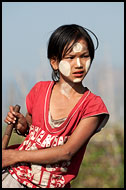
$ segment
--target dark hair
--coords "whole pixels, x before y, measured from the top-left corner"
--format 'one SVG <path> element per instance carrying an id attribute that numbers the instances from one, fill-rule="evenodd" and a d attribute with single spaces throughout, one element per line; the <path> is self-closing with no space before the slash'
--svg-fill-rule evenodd
<path id="1" fill-rule="evenodd" d="M 72 49 L 73 45 L 80 39 L 84 39 L 87 43 L 88 48 L 90 57 L 91 57 L 91 62 L 92 62 L 94 58 L 94 54 L 95 50 L 93 42 L 90 36 L 86 30 L 87 30 L 92 33 L 95 37 L 97 41 L 97 48 L 98 46 L 98 40 L 96 36 L 91 30 L 84 28 L 81 26 L 75 24 L 71 24 L 69 25 L 63 25 L 58 28 L 54 31 L 50 37 L 48 44 L 48 46 L 47 55 L 48 59 L 54 58 L 58 60 L 60 62 L 64 56 L 65 56 L 68 51 Z M 58 72 L 53 71 L 52 76 L 52 77 L 54 81 L 58 81 L 59 79 L 59 75 L 57 74 Z M 73 42 L 70 47 L 69 46 L 71 42 Z"/>

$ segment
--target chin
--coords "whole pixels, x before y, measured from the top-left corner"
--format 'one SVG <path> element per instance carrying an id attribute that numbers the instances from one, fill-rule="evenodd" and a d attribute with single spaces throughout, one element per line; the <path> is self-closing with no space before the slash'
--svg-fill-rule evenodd
<path id="1" fill-rule="evenodd" d="M 79 83 L 82 82 L 82 79 L 78 78 L 76 78 L 72 81 L 75 83 Z"/>

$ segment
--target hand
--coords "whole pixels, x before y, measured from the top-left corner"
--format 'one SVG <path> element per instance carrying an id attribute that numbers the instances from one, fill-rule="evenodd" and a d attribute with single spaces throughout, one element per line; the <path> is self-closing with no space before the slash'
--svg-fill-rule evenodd
<path id="1" fill-rule="evenodd" d="M 2 168 L 4 168 L 12 165 L 16 163 L 17 153 L 17 151 L 15 150 L 10 150 L 12 149 L 8 150 L 2 150 Z"/>
<path id="2" fill-rule="evenodd" d="M 27 129 L 27 121 L 23 114 L 15 112 L 14 111 L 14 107 L 12 106 L 9 107 L 10 110 L 7 114 L 7 115 L 4 121 L 5 122 L 8 124 L 14 124 L 14 126 L 21 134 L 25 134 L 25 133 Z"/>

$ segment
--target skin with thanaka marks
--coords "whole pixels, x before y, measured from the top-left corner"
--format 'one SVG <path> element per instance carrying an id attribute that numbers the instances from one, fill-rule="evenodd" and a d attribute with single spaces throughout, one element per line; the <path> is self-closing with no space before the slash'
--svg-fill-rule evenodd
<path id="1" fill-rule="evenodd" d="M 59 64 L 59 70 L 63 75 L 67 77 L 70 76 L 71 70 L 71 66 L 69 62 L 65 60 L 61 60 Z M 70 91 L 72 87 L 67 84 L 68 83 L 63 83 L 61 86 L 61 93 L 67 97 L 69 100 L 70 96 Z M 78 42 L 74 44 L 73 49 L 74 52 L 80 52 L 82 51 L 84 47 L 81 45 L 82 44 Z M 88 72 L 90 65 L 90 59 L 88 59 L 85 64 L 85 69 L 86 73 Z M 73 79 L 73 82 L 76 83 L 81 82 L 82 78 L 77 78 Z M 77 58 L 76 61 L 77 66 L 80 67 L 81 67 L 80 58 Z"/>
<path id="2" fill-rule="evenodd" d="M 59 64 L 59 71 L 65 76 L 69 76 L 70 74 L 70 70 L 71 70 L 69 62 L 62 60 L 61 60 Z"/>
<path id="3" fill-rule="evenodd" d="M 66 76 L 69 76 L 71 71 L 71 68 L 69 62 L 65 61 L 61 61 L 63 62 L 60 62 L 59 69 L 62 74 Z M 87 73 L 90 67 L 90 63 L 91 63 L 90 59 L 88 59 L 85 64 L 85 69 L 86 73 Z M 81 81 L 81 78 L 76 78 L 72 81 L 76 83 Z M 78 67 L 82 66 L 80 65 L 80 61 L 78 57 L 77 59 L 77 63 Z M 65 93 L 63 89 L 62 91 L 65 95 L 66 93 L 66 91 Z"/>
<path id="4" fill-rule="evenodd" d="M 81 82 L 81 78 L 76 78 L 72 81 L 75 83 Z"/>
<path id="5" fill-rule="evenodd" d="M 90 67 L 91 60 L 89 58 L 86 62 L 86 68 L 85 66 L 86 70 L 86 74 L 87 73 Z"/>
<path id="6" fill-rule="evenodd" d="M 71 86 L 66 83 L 62 83 L 61 86 L 61 90 L 60 88 L 61 93 L 67 97 L 69 100 L 70 98 L 70 92 L 72 88 L 72 86 Z"/>
<path id="7" fill-rule="evenodd" d="M 78 42 L 74 44 L 73 48 L 73 52 L 77 53 L 75 52 L 81 52 L 83 48 L 83 45 L 82 47 L 81 43 Z"/>
<path id="8" fill-rule="evenodd" d="M 59 69 L 61 73 L 65 76 L 69 76 L 71 71 L 71 68 L 69 62 L 62 60 L 61 60 L 59 64 Z M 67 84 L 68 83 L 65 83 L 61 84 L 61 90 L 60 88 L 61 93 L 67 97 L 69 100 L 70 98 L 70 91 L 72 87 Z"/>
<path id="9" fill-rule="evenodd" d="M 70 74 L 71 68 L 69 62 L 62 60 L 61 60 L 59 64 L 59 69 L 62 74 L 66 76 L 69 76 Z M 84 47 L 80 44 L 82 43 L 78 43 L 78 42 L 74 44 L 73 48 L 73 52 L 81 52 L 83 48 Z M 80 68 L 80 61 L 78 57 L 77 60 L 77 64 Z"/>
<path id="10" fill-rule="evenodd" d="M 80 61 L 79 57 L 78 59 L 77 57 L 77 66 L 80 67 L 81 66 Z"/>

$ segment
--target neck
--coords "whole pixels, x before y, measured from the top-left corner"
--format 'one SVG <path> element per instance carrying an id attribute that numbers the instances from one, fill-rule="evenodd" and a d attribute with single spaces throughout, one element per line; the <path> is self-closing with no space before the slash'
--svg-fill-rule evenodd
<path id="1" fill-rule="evenodd" d="M 70 98 L 70 97 L 76 94 L 83 94 L 85 90 L 84 85 L 83 87 L 82 82 L 78 83 L 74 83 L 70 81 L 60 80 L 57 84 L 57 86 L 60 90 L 61 94 L 62 94 L 68 98 L 69 100 Z"/>

